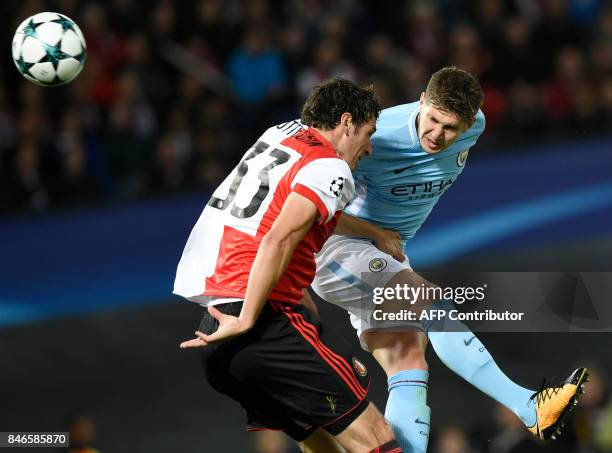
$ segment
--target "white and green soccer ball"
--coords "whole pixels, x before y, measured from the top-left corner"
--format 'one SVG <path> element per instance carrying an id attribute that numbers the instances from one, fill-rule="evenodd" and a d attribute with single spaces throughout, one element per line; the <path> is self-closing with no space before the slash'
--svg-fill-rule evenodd
<path id="1" fill-rule="evenodd" d="M 51 12 L 41 12 L 26 19 L 18 27 L 15 33 L 12 44 L 12 56 L 15 64 L 20 73 L 28 80 L 38 85 L 47 87 L 63 85 L 73 80 L 82 71 L 86 58 L 86 45 L 84 37 L 81 31 L 74 21 L 62 14 Z"/>

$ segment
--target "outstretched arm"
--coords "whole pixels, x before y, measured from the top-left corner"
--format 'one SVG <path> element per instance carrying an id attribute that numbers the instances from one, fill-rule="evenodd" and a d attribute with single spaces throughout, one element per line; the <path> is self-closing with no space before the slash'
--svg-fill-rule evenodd
<path id="1" fill-rule="evenodd" d="M 181 348 L 201 347 L 211 343 L 225 341 L 245 333 L 253 327 L 269 295 L 284 272 L 288 265 L 295 248 L 304 237 L 319 215 L 316 205 L 307 198 L 293 191 L 287 198 L 279 215 L 275 220 L 270 230 L 263 237 L 253 264 L 249 278 L 242 310 L 238 317 L 223 314 L 213 307 L 209 307 L 209 313 L 219 321 L 219 329 L 210 335 L 206 335 L 201 332 L 196 332 L 196 338 L 181 343 Z"/>

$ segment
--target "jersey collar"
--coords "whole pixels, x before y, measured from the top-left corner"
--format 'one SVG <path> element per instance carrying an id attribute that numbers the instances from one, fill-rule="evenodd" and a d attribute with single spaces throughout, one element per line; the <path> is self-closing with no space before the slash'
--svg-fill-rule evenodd
<path id="1" fill-rule="evenodd" d="M 408 131 L 412 142 L 421 145 L 418 137 L 418 132 L 416 123 L 417 119 L 420 109 L 417 107 L 410 115 L 408 122 Z"/>
<path id="2" fill-rule="evenodd" d="M 334 153 L 339 157 L 341 157 L 340 156 L 337 151 L 327 139 L 314 128 L 312 127 L 308 127 L 307 131 L 313 134 L 316 138 L 320 140 L 324 146 Z"/>

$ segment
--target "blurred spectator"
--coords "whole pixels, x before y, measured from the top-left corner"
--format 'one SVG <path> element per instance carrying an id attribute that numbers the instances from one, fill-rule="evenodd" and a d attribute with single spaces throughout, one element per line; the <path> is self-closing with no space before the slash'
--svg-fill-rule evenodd
<path id="1" fill-rule="evenodd" d="M 604 108 L 605 121 L 604 126 L 604 130 L 608 131 L 612 130 L 612 76 L 610 76 L 602 82 L 601 94 L 603 99 L 602 100 Z"/>
<path id="2" fill-rule="evenodd" d="M 70 446 L 66 451 L 66 453 L 101 453 L 93 446 L 95 435 L 95 424 L 93 419 L 88 415 L 80 413 L 76 413 L 68 416 L 66 422 L 66 428 L 69 434 Z"/>
<path id="3" fill-rule="evenodd" d="M 503 26 L 503 30 L 504 42 L 501 47 L 501 51 L 497 54 L 493 64 L 494 70 L 494 80 L 498 83 L 507 86 L 517 79 L 523 79 L 530 83 L 538 82 L 544 78 L 542 56 L 533 45 L 534 39 L 532 39 L 531 32 L 525 20 L 520 16 L 510 16 L 506 20 Z"/>
<path id="4" fill-rule="evenodd" d="M 185 178 L 182 161 L 176 146 L 176 142 L 173 136 L 169 134 L 161 138 L 158 143 L 156 152 L 149 169 L 147 177 L 147 190 L 153 193 L 174 192 L 181 188 L 185 183 Z"/>
<path id="5" fill-rule="evenodd" d="M 508 143 L 521 144 L 537 142 L 548 133 L 549 129 L 548 121 L 541 94 L 536 85 L 523 80 L 516 80 L 510 87 L 508 106 L 501 119 L 497 132 Z"/>
<path id="6" fill-rule="evenodd" d="M 113 30 L 109 26 L 107 19 L 107 13 L 101 4 L 95 2 L 91 2 L 87 4 L 83 13 L 82 28 L 87 44 L 88 56 L 94 55 L 99 58 L 100 66 L 100 77 L 97 82 L 94 91 L 98 101 L 104 104 L 112 101 L 111 96 L 114 94 L 112 84 L 112 74 L 120 68 L 125 56 L 125 50 L 124 43 L 120 36 Z"/>
<path id="7" fill-rule="evenodd" d="M 363 77 L 368 80 L 376 81 L 375 86 L 377 93 L 382 104 L 389 106 L 394 103 L 393 95 L 399 94 L 405 87 L 403 86 L 405 82 L 402 78 L 402 69 L 407 66 L 406 74 L 415 74 L 418 78 L 418 65 L 410 66 L 405 55 L 398 50 L 388 36 L 381 33 L 370 38 L 366 43 L 364 63 L 363 67 L 364 71 Z"/>
<path id="8" fill-rule="evenodd" d="M 584 63 L 581 53 L 576 47 L 567 47 L 560 51 L 557 57 L 555 78 L 545 85 L 545 91 L 546 102 L 549 115 L 556 120 L 562 120 L 566 119 L 571 115 L 571 111 L 574 107 L 572 100 L 572 93 L 576 89 L 583 83 L 585 78 Z"/>
<path id="9" fill-rule="evenodd" d="M 200 189 L 213 189 L 220 184 L 227 174 L 227 170 L 238 163 L 233 161 L 225 162 L 221 161 L 218 157 L 218 145 L 215 134 L 213 130 L 202 130 L 197 138 L 194 157 L 188 166 L 190 170 L 190 180 L 193 188 Z"/>
<path id="10" fill-rule="evenodd" d="M 137 0 L 91 0 L 84 3 L 73 0 L 29 0 L 7 3 L 8 22 L 14 25 L 3 30 L 8 43 L 15 26 L 37 11 L 60 10 L 76 20 L 88 40 L 88 58 L 82 74 L 66 88 L 43 89 L 23 80 L 12 67 L 0 70 L 0 165 L 2 212 L 37 209 L 101 198 L 145 196 L 149 193 L 214 187 L 223 173 L 232 168 L 258 128 L 297 117 L 299 101 L 316 83 L 335 75 L 374 84 L 385 107 L 417 100 L 430 74 L 445 64 L 454 64 L 479 76 L 485 93 L 484 110 L 487 116 L 486 141 L 500 152 L 517 143 L 611 134 L 612 130 L 612 5 L 603 0 L 487 0 L 467 1 L 431 0 L 368 2 L 361 0 L 288 0 L 284 2 L 230 0 L 156 0 L 146 12 Z M 93 181 L 82 200 L 65 187 L 84 187 L 86 177 Z"/>
<path id="11" fill-rule="evenodd" d="M 508 3 L 501 0 L 478 0 L 474 6 L 475 11 L 471 12 L 474 16 L 474 25 L 477 29 L 482 40 L 486 45 L 492 55 L 501 56 L 504 41 L 503 36 L 500 32 L 504 26 L 505 11 Z"/>
<path id="12" fill-rule="evenodd" d="M 53 201 L 57 200 L 57 205 L 76 205 L 94 201 L 100 196 L 100 191 L 95 179 L 89 171 L 85 153 L 81 143 L 76 141 L 69 144 L 60 157 L 60 168 L 53 185 L 51 193 L 51 197 Z"/>
<path id="13" fill-rule="evenodd" d="M 307 63 L 308 59 L 308 55 L 306 31 L 302 24 L 298 22 L 291 22 L 283 28 L 281 43 L 282 49 L 287 66 L 287 69 L 290 81 L 294 81 L 301 70 Z M 291 87 L 295 90 L 295 86 Z"/>
<path id="14" fill-rule="evenodd" d="M 439 15 L 436 10 L 436 4 L 432 2 L 418 1 L 406 3 L 408 18 L 406 26 L 407 34 L 407 41 L 408 49 L 418 58 L 423 61 L 430 67 L 436 67 L 440 66 L 445 49 L 442 31 L 443 26 L 440 22 Z"/>
<path id="15" fill-rule="evenodd" d="M 195 32 L 207 42 L 210 49 L 213 54 L 218 65 L 227 60 L 232 50 L 236 43 L 236 31 L 235 26 L 229 23 L 225 16 L 227 10 L 220 0 L 202 0 L 197 3 Z"/>
<path id="16" fill-rule="evenodd" d="M 603 5 L 602 0 L 569 0 L 569 13 L 575 23 L 582 27 L 589 27 L 597 17 Z"/>
<path id="17" fill-rule="evenodd" d="M 108 161 L 109 168 L 115 184 L 115 192 L 122 197 L 135 195 L 141 193 L 143 172 L 146 167 L 149 154 L 150 143 L 139 135 L 132 127 L 131 122 L 133 118 L 130 106 L 125 102 L 119 102 L 111 109 L 109 129 L 104 139 L 104 145 Z"/>
<path id="18" fill-rule="evenodd" d="M 49 171 L 45 166 L 46 162 L 43 162 L 43 151 L 37 142 L 31 139 L 26 139 L 19 144 L 11 160 L 7 166 L 9 171 L 8 177 L 3 182 L 7 185 L 2 191 L 6 199 L 2 205 L 7 212 L 22 211 L 41 211 L 47 208 L 49 204 Z"/>
<path id="19" fill-rule="evenodd" d="M 554 67 L 554 59 L 556 51 L 559 47 L 574 45 L 581 45 L 585 36 L 580 31 L 573 22 L 569 14 L 568 0 L 543 0 L 541 3 L 542 6 L 541 17 L 534 30 L 533 39 L 534 48 L 537 52 L 538 58 L 541 63 L 540 69 L 543 77 L 549 77 L 551 72 L 550 69 Z"/>
<path id="20" fill-rule="evenodd" d="M 307 68 L 299 74 L 297 81 L 298 92 L 301 99 L 305 99 L 313 88 L 324 80 L 336 76 L 342 77 L 351 80 L 355 80 L 356 74 L 352 65 L 341 57 L 341 48 L 338 42 L 330 39 L 322 41 L 316 48 L 313 66 Z"/>
<path id="21" fill-rule="evenodd" d="M 16 138 L 16 131 L 13 114 L 8 102 L 5 90 L 0 81 L 0 175 L 2 175 L 2 166 L 4 158 L 4 154 L 9 147 L 13 145 Z"/>
<path id="22" fill-rule="evenodd" d="M 432 450 L 435 453 L 475 453 L 471 447 L 466 433 L 462 429 L 452 426 L 444 429 L 437 435 Z"/>
<path id="23" fill-rule="evenodd" d="M 154 44 L 160 45 L 163 40 L 170 40 L 175 38 L 176 23 L 177 19 L 176 14 L 176 7 L 172 1 L 168 0 L 159 0 L 151 12 L 150 21 L 150 30 L 154 38 Z"/>
<path id="24" fill-rule="evenodd" d="M 261 28 L 251 28 L 246 31 L 242 44 L 230 57 L 228 68 L 234 87 L 241 101 L 248 104 L 257 104 L 281 95 L 287 87 L 287 75 L 281 54 L 271 48 L 268 42 L 268 33 Z"/>
<path id="25" fill-rule="evenodd" d="M 578 438 L 581 453 L 597 453 L 612 452 L 612 405 L 609 379 L 600 372 L 596 368 L 590 367 L 590 372 L 588 390 L 582 397 L 580 403 L 577 407 L 574 417 L 576 434 Z"/>
<path id="26" fill-rule="evenodd" d="M 490 64 L 489 54 L 482 48 L 479 37 L 474 27 L 466 23 L 462 23 L 455 26 L 451 31 L 451 44 L 447 60 L 452 64 L 469 72 L 479 79 L 486 73 Z"/>
<path id="27" fill-rule="evenodd" d="M 401 93 L 399 103 L 411 102 L 419 98 L 421 93 L 425 91 L 430 76 L 427 72 L 427 68 L 424 63 L 419 60 L 414 59 L 410 59 L 403 62 L 401 69 Z"/>
<path id="28" fill-rule="evenodd" d="M 152 107 L 159 111 L 167 107 L 166 100 L 170 98 L 172 94 L 172 85 L 170 82 L 171 78 L 164 67 L 158 59 L 154 58 L 150 47 L 151 43 L 143 32 L 135 32 L 130 34 L 126 41 L 125 47 L 126 53 L 125 66 L 128 73 L 133 75 L 138 88 L 139 95 L 142 101 L 150 102 Z M 151 111 L 147 112 L 149 122 L 155 113 Z"/>

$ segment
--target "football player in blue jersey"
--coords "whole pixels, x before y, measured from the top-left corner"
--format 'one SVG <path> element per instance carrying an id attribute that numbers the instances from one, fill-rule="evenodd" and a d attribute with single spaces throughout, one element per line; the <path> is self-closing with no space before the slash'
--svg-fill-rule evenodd
<path id="1" fill-rule="evenodd" d="M 479 339 L 460 321 L 445 318 L 420 322 L 376 322 L 371 288 L 394 288 L 398 285 L 416 288 L 436 287 L 414 272 L 404 254 L 405 243 L 415 235 L 439 199 L 463 171 L 469 151 L 485 128 L 485 117 L 481 110 L 483 92 L 477 80 L 467 72 L 454 67 L 446 67 L 433 74 L 419 101 L 383 110 L 377 122 L 377 130 L 372 139 L 373 153 L 362 160 L 355 174 L 356 195 L 341 217 L 335 232 L 317 256 L 317 274 L 311 288 L 323 299 L 348 311 L 363 348 L 371 352 L 387 374 L 389 395 L 385 415 L 392 425 L 403 452 L 418 453 L 426 451 L 429 433 L 430 411 L 427 402 L 428 365 L 424 354 L 428 339 L 438 356 L 450 369 L 515 413 L 533 434 L 543 439 L 550 439 L 559 434 L 563 421 L 575 403 L 587 377 L 587 370 L 581 367 L 562 382 L 536 391 L 519 386 L 503 373 Z M 451 310 L 453 301 L 421 298 L 417 304 L 425 310 Z M 369 281 L 361 280 L 365 274 Z"/>

